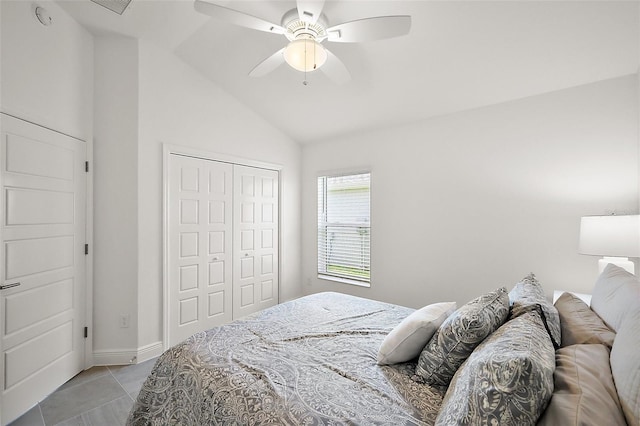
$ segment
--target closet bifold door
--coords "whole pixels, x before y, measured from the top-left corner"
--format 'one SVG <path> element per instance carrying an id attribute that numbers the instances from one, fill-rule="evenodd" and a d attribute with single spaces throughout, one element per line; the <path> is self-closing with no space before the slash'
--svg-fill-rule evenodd
<path id="1" fill-rule="evenodd" d="M 238 165 L 234 165 L 233 212 L 234 217 L 233 266 L 233 318 L 236 319 L 274 305 L 278 303 L 278 243 L 279 207 L 278 196 L 279 184 L 277 171 Z"/>
<path id="2" fill-rule="evenodd" d="M 169 344 L 174 345 L 195 333 L 232 321 L 232 304 L 233 184 L 233 165 L 227 163 L 171 154 L 169 165 L 169 201 L 168 205 L 169 237 L 168 293 L 169 299 Z"/>

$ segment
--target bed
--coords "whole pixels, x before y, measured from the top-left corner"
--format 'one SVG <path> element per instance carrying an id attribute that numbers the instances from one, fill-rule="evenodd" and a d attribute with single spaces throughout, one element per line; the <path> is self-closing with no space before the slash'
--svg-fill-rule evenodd
<path id="1" fill-rule="evenodd" d="M 349 424 L 430 425 L 434 423 L 443 396 L 442 392 L 411 380 L 416 364 L 406 363 L 389 366 L 377 366 L 376 361 L 378 349 L 383 339 L 412 309 L 336 293 L 320 293 L 281 304 L 227 325 L 196 334 L 162 355 L 141 390 L 127 424 L 136 425 L 272 424 L 277 425 L 322 425 Z"/>
<path id="2" fill-rule="evenodd" d="M 336 293 L 320 293 L 290 301 L 239 320 L 195 335 L 164 352 L 143 385 L 126 425 L 469 425 L 482 424 L 519 425 L 577 425 L 600 424 L 640 425 L 640 360 L 636 353 L 640 343 L 640 280 L 611 264 L 596 282 L 591 308 L 578 298 L 565 293 L 555 307 L 546 298 L 533 274 L 518 282 L 509 293 L 505 287 L 481 296 L 452 312 L 420 346 L 418 355 L 405 362 L 379 365 L 381 348 L 402 325 L 422 311 Z"/>

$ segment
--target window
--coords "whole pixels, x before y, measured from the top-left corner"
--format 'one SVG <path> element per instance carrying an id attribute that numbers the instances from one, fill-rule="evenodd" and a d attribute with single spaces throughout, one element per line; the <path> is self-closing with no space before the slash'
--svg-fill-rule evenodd
<path id="1" fill-rule="evenodd" d="M 318 177 L 318 273 L 321 278 L 334 279 L 341 281 L 368 286 L 370 281 L 370 173 L 335 176 L 324 176 Z"/>

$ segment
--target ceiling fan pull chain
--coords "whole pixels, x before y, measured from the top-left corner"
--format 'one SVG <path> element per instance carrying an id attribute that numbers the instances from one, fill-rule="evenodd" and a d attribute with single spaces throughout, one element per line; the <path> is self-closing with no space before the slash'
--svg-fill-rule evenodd
<path id="1" fill-rule="evenodd" d="M 317 59 L 316 52 L 316 44 L 315 42 L 313 46 L 314 52 L 314 60 L 313 69 L 316 70 L 317 68 L 316 57 Z"/>
<path id="2" fill-rule="evenodd" d="M 308 57 L 307 56 L 307 44 L 305 40 L 304 45 L 304 76 L 303 85 L 306 86 L 310 83 L 307 80 L 307 64 L 306 62 Z"/>

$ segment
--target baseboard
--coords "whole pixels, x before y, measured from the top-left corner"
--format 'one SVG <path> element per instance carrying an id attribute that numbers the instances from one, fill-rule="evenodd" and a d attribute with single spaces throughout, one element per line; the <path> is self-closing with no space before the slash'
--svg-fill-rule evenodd
<path id="1" fill-rule="evenodd" d="M 99 350 L 93 352 L 93 365 L 96 366 L 123 365 L 136 364 L 151 359 L 160 355 L 163 351 L 163 346 L 162 342 L 156 342 L 141 347 L 136 350 Z"/>
<path id="2" fill-rule="evenodd" d="M 156 357 L 163 353 L 163 343 L 159 341 L 154 343 L 143 346 L 138 348 L 137 363 L 143 362 Z"/>
<path id="3" fill-rule="evenodd" d="M 93 358 L 94 366 L 124 365 L 135 364 L 137 359 L 137 351 L 133 350 L 99 350 L 93 352 Z"/>

